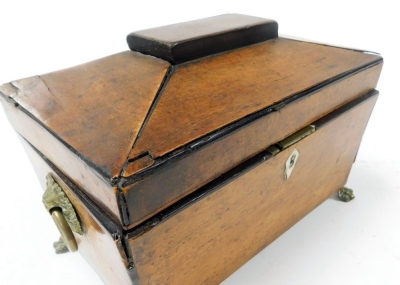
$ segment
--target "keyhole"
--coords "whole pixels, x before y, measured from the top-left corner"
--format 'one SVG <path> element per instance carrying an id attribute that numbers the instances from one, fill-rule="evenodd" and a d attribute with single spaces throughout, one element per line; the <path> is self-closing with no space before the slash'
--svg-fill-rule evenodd
<path id="1" fill-rule="evenodd" d="M 294 165 L 296 157 L 295 153 L 294 155 L 291 156 L 290 161 L 289 168 L 292 168 Z"/>

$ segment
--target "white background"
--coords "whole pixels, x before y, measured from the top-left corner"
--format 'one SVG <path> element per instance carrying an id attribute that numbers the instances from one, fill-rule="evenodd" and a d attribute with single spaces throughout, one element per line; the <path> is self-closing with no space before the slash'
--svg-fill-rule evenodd
<path id="1" fill-rule="evenodd" d="M 128 49 L 124 37 L 132 31 L 232 12 L 254 15 L 278 20 L 280 33 L 342 45 L 372 50 L 382 53 L 385 62 L 378 88 L 381 92 L 347 185 L 355 189 L 356 199 L 347 204 L 330 199 L 319 207 L 225 281 L 223 285 L 246 284 L 375 284 L 400 285 L 400 221 L 399 94 L 399 29 L 398 8 L 394 6 L 395 1 L 252 1 L 228 2 L 215 1 L 71 1 L 1 1 L 0 9 L 0 83 L 53 71 L 109 55 Z M 41 203 L 42 190 L 16 136 L 2 111 L 0 115 L 0 177 L 1 181 L 0 212 L 0 284 L 103 284 L 94 272 L 78 254 L 54 255 L 52 244 L 59 236 L 53 223 Z"/>

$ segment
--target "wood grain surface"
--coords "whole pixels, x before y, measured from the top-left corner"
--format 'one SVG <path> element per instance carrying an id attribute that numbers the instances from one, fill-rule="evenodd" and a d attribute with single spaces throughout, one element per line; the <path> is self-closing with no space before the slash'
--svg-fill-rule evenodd
<path id="1" fill-rule="evenodd" d="M 82 203 L 70 188 L 57 174 L 38 154 L 21 136 L 21 141 L 34 167 L 36 173 L 44 191 L 46 188 L 46 176 L 50 172 L 57 182 L 62 188 L 70 200 L 78 214 L 82 223 L 84 235 L 74 234 L 78 244 L 78 251 L 92 267 L 97 273 L 105 284 L 112 285 L 118 284 L 125 285 L 133 284 L 127 270 L 128 262 L 126 255 L 121 246 L 121 241 L 114 236 L 118 232 L 109 232 L 93 215 Z M 43 205 L 43 211 L 46 211 L 45 207 Z M 53 246 L 49 243 L 49 247 Z M 54 264 L 55 268 L 58 265 Z M 49 214 L 49 221 L 51 219 Z"/>
<path id="2" fill-rule="evenodd" d="M 61 140 L 67 144 L 93 168 L 107 179 L 118 176 L 125 162 L 129 152 L 167 71 L 169 64 L 161 60 L 134 52 L 127 51 L 78 66 L 36 77 L 19 80 L 11 82 L 16 91 L 6 95 L 11 97 L 20 105 L 40 121 Z"/>
<path id="3" fill-rule="evenodd" d="M 130 34 L 165 43 L 171 43 L 189 42 L 199 38 L 206 38 L 215 35 L 219 35 L 233 30 L 242 29 L 246 27 L 250 28 L 254 26 L 260 25 L 275 21 L 259 17 L 237 14 L 226 14 L 190 21 L 159 27 L 152 28 L 134 32 Z M 241 36 L 246 36 L 246 31 L 242 31 Z"/>
<path id="4" fill-rule="evenodd" d="M 131 221 L 130 229 L 147 218 L 163 209 L 219 176 L 223 173 L 258 153 L 272 144 L 284 138 L 340 106 L 362 95 L 375 88 L 382 66 L 379 64 L 326 87 L 298 102 L 293 102 L 278 112 L 274 112 L 261 118 L 221 139 L 202 148 L 183 158 L 160 169 L 151 175 L 123 189 L 125 194 Z M 135 170 L 141 169 L 137 166 L 148 156 L 136 162 Z"/>
<path id="5" fill-rule="evenodd" d="M 338 48 L 321 45 L 280 38 L 214 56 L 204 58 L 179 65 L 174 70 L 162 93 L 156 107 L 129 157 L 133 158 L 148 152 L 154 157 L 158 157 L 183 146 L 189 142 L 275 103 L 293 94 L 304 90 L 340 74 L 378 60 L 380 56 Z"/>
<path id="6" fill-rule="evenodd" d="M 70 178 L 99 204 L 113 214 L 116 219 L 121 220 L 120 213 L 116 197 L 118 188 L 111 186 L 110 179 L 120 174 L 135 139 L 167 71 L 169 64 L 161 60 L 133 52 L 127 51 L 75 67 L 48 74 L 15 81 L 0 87 L 0 91 L 9 99 L 2 98 L 3 105 L 9 119 L 16 131 L 36 147 Z"/>
<path id="7" fill-rule="evenodd" d="M 210 55 L 215 54 L 268 40 L 278 36 L 278 25 L 275 21 L 252 16 L 237 14 L 226 14 L 182 23 L 165 26 L 134 32 L 128 35 L 127 40 L 130 49 L 136 51 L 154 56 L 168 61 L 173 64 L 177 64 Z"/>
<path id="8" fill-rule="evenodd" d="M 108 211 L 117 220 L 121 220 L 120 213 L 116 198 L 117 192 L 117 188 L 112 186 L 104 180 L 66 146 L 62 143 L 46 129 L 21 110 L 19 106 L 17 107 L 7 101 L 4 97 L 0 96 L 0 100 L 8 118 L 12 124 L 14 129 L 23 137 L 33 145 L 38 147 L 38 149 L 60 169 L 95 201 L 102 207 Z"/>
<path id="9" fill-rule="evenodd" d="M 140 285 L 175 284 L 218 284 L 335 192 L 345 184 L 351 167 L 354 160 L 365 128 L 377 97 L 374 96 L 326 125 L 315 133 L 248 172 L 151 229 L 139 237 L 130 240 L 133 256 L 140 280 Z M 290 178 L 284 181 L 284 164 L 295 147 L 299 150 L 300 156 Z"/>
<path id="10" fill-rule="evenodd" d="M 350 100 L 374 88 L 382 66 L 380 56 L 315 44 L 280 38 L 172 67 L 165 61 L 130 51 L 124 52 L 75 67 L 35 77 L 14 81 L 0 87 L 6 111 L 15 129 L 26 139 L 36 147 L 95 201 L 110 212 L 125 228 L 129 229 L 230 169 L 274 142 Z M 166 163 L 167 167 L 158 169 L 149 176 L 133 177 L 138 173 L 153 166 L 167 154 L 172 154 L 194 141 L 286 98 L 325 82 L 327 86 L 305 98 L 261 119 L 254 121 L 246 128 L 240 128 L 225 138 L 212 143 L 184 159 Z M 350 71 L 359 72 L 347 77 L 340 77 Z M 332 78 L 336 78 L 335 84 L 328 84 Z"/>

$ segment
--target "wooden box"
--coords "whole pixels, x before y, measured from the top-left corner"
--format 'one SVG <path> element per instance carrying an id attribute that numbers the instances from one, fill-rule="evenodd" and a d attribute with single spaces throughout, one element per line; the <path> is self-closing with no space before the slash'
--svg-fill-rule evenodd
<path id="1" fill-rule="evenodd" d="M 231 14 L 211 18 L 136 32 L 127 36 L 129 50 L 72 68 L 7 83 L 0 87 L 0 99 L 11 123 L 18 133 L 45 190 L 42 201 L 59 228 L 63 238 L 56 246 L 58 251 L 79 251 L 98 273 L 106 284 L 218 284 L 321 203 L 340 189 L 341 199 L 350 200 L 353 193 L 344 187 L 378 94 L 375 89 L 384 60 L 378 54 L 279 37 L 276 21 L 243 15 Z"/>

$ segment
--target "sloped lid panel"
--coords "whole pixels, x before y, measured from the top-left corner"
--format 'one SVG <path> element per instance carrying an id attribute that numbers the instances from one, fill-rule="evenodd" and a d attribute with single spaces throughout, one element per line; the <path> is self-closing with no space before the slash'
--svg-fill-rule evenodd
<path id="1" fill-rule="evenodd" d="M 155 109 L 130 155 L 131 159 L 148 152 L 155 158 L 162 156 L 216 130 L 299 92 L 305 90 L 350 70 L 356 69 L 380 59 L 381 57 L 354 51 L 315 44 L 279 38 L 216 56 L 208 57 L 176 66 L 161 94 Z"/>
<path id="2" fill-rule="evenodd" d="M 35 77 L 12 82 L 15 92 L 9 95 L 19 104 L 39 120 L 93 168 L 104 177 L 109 179 L 119 174 L 143 122 L 157 93 L 169 67 L 168 63 L 162 60 L 131 51 L 127 51 L 75 67 Z"/>

